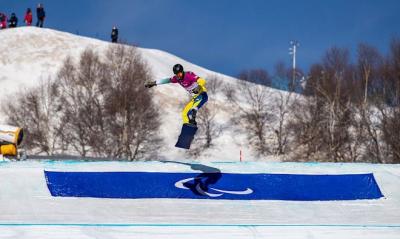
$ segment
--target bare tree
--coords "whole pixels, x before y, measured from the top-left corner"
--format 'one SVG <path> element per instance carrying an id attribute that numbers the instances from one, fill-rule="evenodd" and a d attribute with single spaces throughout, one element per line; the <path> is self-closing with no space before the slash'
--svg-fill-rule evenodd
<path id="1" fill-rule="evenodd" d="M 207 77 L 207 89 L 209 94 L 211 95 L 215 95 L 219 93 L 223 88 L 224 84 L 222 78 L 217 75 L 211 75 Z"/>
<path id="2" fill-rule="evenodd" d="M 62 136 L 62 132 L 64 128 L 61 120 L 59 104 L 56 99 L 55 83 L 49 80 L 47 82 L 42 81 L 38 87 L 24 92 L 21 92 L 18 98 L 5 104 L 4 105 L 2 110 L 7 117 L 7 123 L 20 126 L 24 128 L 25 135 L 25 139 L 23 142 L 23 146 L 29 154 L 42 154 L 51 155 L 57 152 L 63 152 L 66 148 L 65 142 Z"/>
<path id="3" fill-rule="evenodd" d="M 289 132 L 288 122 L 290 115 L 291 107 L 296 100 L 296 94 L 292 92 L 279 92 L 279 98 L 276 102 L 277 105 L 275 107 L 277 111 L 278 120 L 277 125 L 274 129 L 274 131 L 276 138 L 276 154 L 281 155 L 286 153 L 287 151 Z"/>
<path id="4" fill-rule="evenodd" d="M 381 163 L 383 162 L 382 155 L 381 132 L 378 113 L 377 109 L 374 106 L 374 102 L 380 101 L 381 97 L 380 88 L 381 88 L 379 80 L 378 72 L 382 65 L 383 60 L 376 48 L 366 44 L 359 44 L 358 49 L 358 54 L 357 75 L 360 88 L 363 88 L 363 96 L 359 99 L 355 99 L 355 107 L 360 120 L 354 120 L 354 126 L 357 127 L 357 132 L 354 132 L 353 135 L 358 135 L 358 138 L 362 140 L 367 155 L 364 155 L 364 161 L 369 161 Z"/>
<path id="5" fill-rule="evenodd" d="M 385 85 L 384 90 L 384 102 L 379 106 L 379 110 L 382 115 L 381 125 L 383 137 L 383 142 L 385 146 L 385 150 L 388 156 L 388 162 L 395 163 L 400 163 L 400 134 L 398 133 L 400 129 L 400 123 L 399 119 L 400 115 L 400 39 L 396 38 L 392 40 L 390 48 L 390 53 L 382 69 L 382 73 Z"/>
<path id="6" fill-rule="evenodd" d="M 153 105 L 151 98 L 148 92 L 142 89 L 143 83 L 151 78 L 149 70 L 136 48 L 123 45 L 113 45 L 108 50 L 102 60 L 98 54 L 89 49 L 82 53 L 79 65 L 74 65 L 70 59 L 66 61 L 59 75 L 61 97 L 64 104 L 64 120 L 66 128 L 66 134 L 72 147 L 82 156 L 89 155 L 123 158 L 133 160 L 143 156 L 153 148 L 158 141 L 157 133 L 158 127 L 158 113 Z"/>
<path id="7" fill-rule="evenodd" d="M 86 49 L 81 55 L 79 64 L 74 64 L 70 58 L 66 59 L 63 66 L 58 75 L 58 90 L 60 98 L 60 102 L 63 102 L 63 114 L 64 134 L 71 147 L 82 156 L 86 156 L 89 154 L 97 156 L 102 156 L 96 148 L 102 138 L 102 132 L 104 132 L 104 122 L 102 106 L 106 100 L 103 96 L 102 82 L 106 77 L 105 72 L 105 67 L 96 53 L 90 49 Z"/>
<path id="8" fill-rule="evenodd" d="M 311 160 L 321 160 L 320 156 L 324 153 L 323 149 L 324 145 L 321 129 L 322 129 L 324 113 L 323 110 L 323 105 L 319 97 L 309 96 L 302 100 L 296 101 L 291 105 L 291 115 L 290 120 L 287 126 L 293 136 L 292 145 L 293 150 L 292 153 L 292 160 L 296 161 Z"/>
<path id="9" fill-rule="evenodd" d="M 270 77 L 267 71 L 262 69 L 253 69 L 249 70 L 246 70 L 242 71 L 239 75 L 239 79 L 250 82 L 267 86 L 271 86 L 272 82 Z"/>
<path id="10" fill-rule="evenodd" d="M 394 92 L 392 93 L 393 97 L 393 101 L 392 104 L 398 106 L 400 105 L 400 38 L 394 38 L 391 43 L 390 48 L 390 54 L 389 58 L 390 68 L 391 82 L 390 84 L 391 88 L 390 92 Z"/>
<path id="11" fill-rule="evenodd" d="M 143 89 L 143 82 L 151 80 L 150 71 L 140 54 L 134 47 L 129 47 L 121 45 L 117 45 L 110 48 L 106 55 L 109 74 L 111 75 L 107 83 L 108 89 L 106 92 L 107 101 L 105 107 L 107 115 L 108 132 L 107 138 L 117 143 L 117 147 L 111 148 L 103 145 L 113 156 L 127 158 L 133 160 L 143 156 L 148 152 L 154 152 L 153 148 L 158 145 L 160 141 L 157 135 L 159 124 L 159 113 L 153 104 L 149 92 Z"/>
<path id="12" fill-rule="evenodd" d="M 311 66 L 309 74 L 303 93 L 307 96 L 315 96 L 317 95 L 316 88 L 320 83 L 321 78 L 324 71 L 324 67 L 320 64 L 315 64 Z"/>
<path id="13" fill-rule="evenodd" d="M 385 107 L 380 109 L 383 116 L 382 120 L 382 124 L 383 140 L 387 148 L 389 158 L 387 162 L 394 163 L 400 163 L 400 134 L 397 132 L 400 132 L 400 123 L 399 119 L 400 115 L 400 107 Z"/>
<path id="14" fill-rule="evenodd" d="M 380 84 L 381 95 L 384 99 L 384 103 L 393 106 L 398 106 L 400 103 L 400 43 L 400 38 L 394 38 L 390 45 L 390 51 L 388 56 L 384 58 L 383 62 L 379 70 L 379 75 L 381 79 Z"/>
<path id="15" fill-rule="evenodd" d="M 358 114 L 360 118 L 360 127 L 358 133 L 363 139 L 363 143 L 365 146 L 366 155 L 364 155 L 364 161 L 369 161 L 379 163 L 383 163 L 382 140 L 382 126 L 381 128 L 382 117 L 378 110 L 381 107 L 376 108 L 371 104 L 363 103 L 357 107 L 358 111 Z"/>
<path id="16" fill-rule="evenodd" d="M 268 142 L 268 125 L 273 119 L 272 111 L 268 101 L 270 94 L 265 86 L 252 84 L 246 81 L 240 81 L 237 89 L 235 89 L 228 87 L 231 91 L 228 95 L 228 99 L 233 105 L 234 109 L 238 109 L 232 120 L 235 124 L 240 125 L 242 129 L 244 129 L 248 139 L 249 144 L 261 155 L 265 155 L 271 152 Z M 238 102 L 247 102 L 247 105 L 243 106 Z"/>
<path id="17" fill-rule="evenodd" d="M 350 146 L 351 138 L 350 128 L 353 115 L 351 100 L 351 89 L 347 80 L 352 76 L 348 61 L 348 51 L 344 49 L 332 48 L 326 54 L 323 60 L 323 65 L 313 67 L 312 75 L 310 77 L 308 92 L 314 95 L 298 105 L 294 115 L 291 127 L 295 136 L 295 140 L 301 149 L 305 147 L 306 156 L 300 150 L 300 155 L 307 157 L 305 158 L 313 157 L 318 160 L 323 157 L 336 162 L 348 160 L 349 156 L 348 151 Z M 304 112 L 297 112 L 302 111 L 307 110 Z"/>
<path id="18" fill-rule="evenodd" d="M 368 92 L 374 90 L 373 86 L 374 87 L 378 87 L 377 76 L 377 72 L 382 61 L 382 58 L 378 52 L 375 48 L 366 44 L 359 44 L 358 49 L 358 69 L 360 77 L 364 90 L 364 94 L 363 99 L 365 105 L 367 102 L 368 96 Z"/>

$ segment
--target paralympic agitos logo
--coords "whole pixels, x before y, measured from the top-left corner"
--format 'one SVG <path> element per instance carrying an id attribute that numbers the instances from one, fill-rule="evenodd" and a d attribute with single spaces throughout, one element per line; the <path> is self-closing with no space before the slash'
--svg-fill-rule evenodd
<path id="1" fill-rule="evenodd" d="M 204 181 L 204 177 L 192 177 L 190 178 L 183 179 L 175 183 L 175 187 L 178 188 L 186 190 L 191 190 L 195 193 L 199 195 L 207 196 L 212 197 L 219 197 L 225 194 L 241 195 L 245 195 L 253 193 L 253 189 L 247 188 L 244 190 L 237 191 L 218 189 L 213 187 L 209 187 L 209 185 L 205 179 Z"/>

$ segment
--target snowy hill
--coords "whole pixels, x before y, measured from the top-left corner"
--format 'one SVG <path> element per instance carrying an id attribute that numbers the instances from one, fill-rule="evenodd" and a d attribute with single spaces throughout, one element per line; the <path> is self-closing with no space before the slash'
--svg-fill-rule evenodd
<path id="1" fill-rule="evenodd" d="M 78 58 L 83 50 L 89 47 L 100 52 L 104 51 L 111 43 L 90 38 L 84 37 L 49 29 L 30 27 L 21 27 L 14 29 L 7 29 L 1 32 L 2 40 L 1 52 L 0 79 L 1 84 L 7 86 L 7 89 L 2 87 L 2 95 L 6 92 L 11 94 L 22 87 L 36 86 L 40 79 L 46 80 L 57 72 L 66 57 L 70 56 L 74 58 Z M 194 71 L 200 75 L 209 75 L 214 73 L 198 66 L 192 64 L 168 53 L 157 50 L 139 48 L 143 57 L 151 66 L 155 79 L 171 75 L 171 64 L 179 62 L 186 66 L 186 69 Z"/>
<path id="2" fill-rule="evenodd" d="M 100 53 L 104 52 L 111 43 L 54 30 L 31 27 L 22 27 L 14 29 L 1 30 L 2 43 L 0 47 L 0 104 L 5 103 L 1 99 L 12 98 L 19 90 L 36 86 L 42 81 L 46 81 L 55 75 L 67 56 L 77 59 L 82 51 L 89 46 Z M 184 89 L 176 85 L 165 85 L 150 89 L 154 95 L 154 100 L 160 107 L 163 117 L 161 130 L 160 134 L 164 140 L 164 150 L 160 157 L 171 158 L 186 158 L 184 150 L 175 149 L 174 144 L 181 128 L 181 118 L 180 113 L 188 98 Z M 229 126 L 229 116 L 234 114 L 236 110 L 226 106 L 225 97 L 219 92 L 214 95 L 210 95 L 209 101 L 216 105 L 220 109 L 216 117 L 216 122 L 225 128 L 223 134 L 215 140 L 216 145 L 209 154 L 203 155 L 203 159 L 214 160 L 208 155 L 219 155 L 218 160 L 234 161 L 239 159 L 239 150 L 243 150 L 246 158 L 254 160 L 251 150 L 247 147 L 244 135 L 237 136 Z M 193 71 L 198 75 L 204 77 L 216 77 L 220 80 L 232 84 L 237 84 L 238 80 L 231 77 L 210 71 L 171 54 L 159 50 L 138 48 L 143 58 L 150 66 L 154 79 L 166 78 L 172 75 L 171 68 L 175 63 L 180 63 L 188 70 Z M 273 93 L 279 92 L 271 89 Z M 224 155 L 220 154 L 223 149 Z"/>

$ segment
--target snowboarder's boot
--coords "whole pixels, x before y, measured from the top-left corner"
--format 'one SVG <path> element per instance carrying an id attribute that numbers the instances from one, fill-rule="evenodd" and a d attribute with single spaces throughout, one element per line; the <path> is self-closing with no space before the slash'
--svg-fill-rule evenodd
<path id="1" fill-rule="evenodd" d="M 189 124 L 195 125 L 196 126 L 197 124 L 196 119 L 195 121 L 196 117 L 197 111 L 196 109 L 192 109 L 191 114 L 189 116 Z"/>

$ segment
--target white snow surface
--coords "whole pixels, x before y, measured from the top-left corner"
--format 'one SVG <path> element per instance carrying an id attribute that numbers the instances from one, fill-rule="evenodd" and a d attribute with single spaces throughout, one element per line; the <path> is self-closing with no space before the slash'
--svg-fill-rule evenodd
<path id="1" fill-rule="evenodd" d="M 194 162 L 184 162 L 204 165 L 219 169 L 224 173 L 280 173 L 303 174 L 328 174 L 373 173 L 381 190 L 385 197 L 377 200 L 331 201 L 313 201 L 309 202 L 295 201 L 260 200 L 165 199 L 116 199 L 52 197 L 46 185 L 44 170 L 55 171 L 138 172 L 200 172 L 178 162 L 132 162 L 26 161 L 24 162 L 1 162 L 0 167 L 0 238 L 176 238 L 323 238 L 358 238 L 362 239 L 381 238 L 400 238 L 400 165 L 394 165 L 311 163 L 274 163 L 252 162 L 243 163 L 211 162 L 204 163 Z"/>

